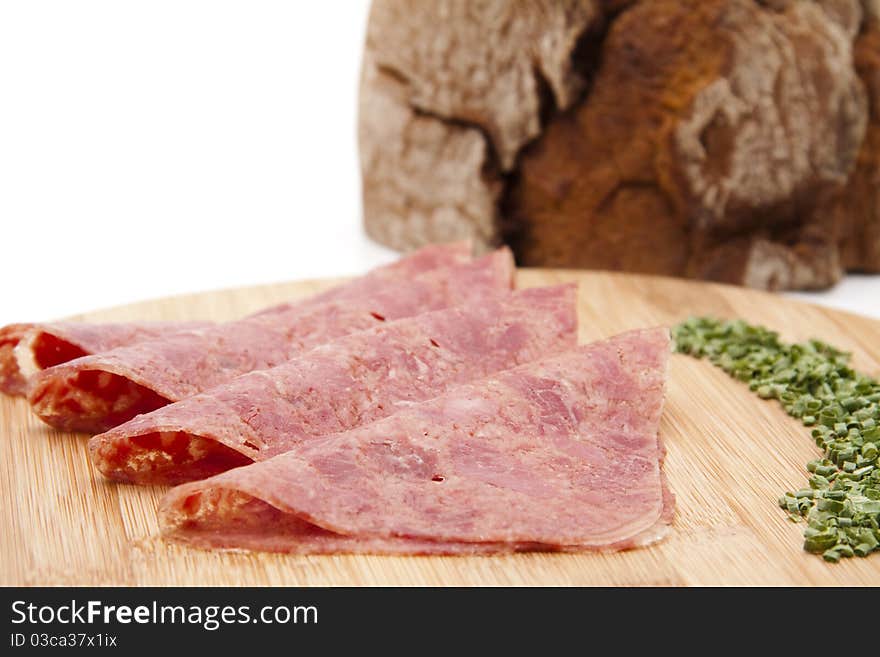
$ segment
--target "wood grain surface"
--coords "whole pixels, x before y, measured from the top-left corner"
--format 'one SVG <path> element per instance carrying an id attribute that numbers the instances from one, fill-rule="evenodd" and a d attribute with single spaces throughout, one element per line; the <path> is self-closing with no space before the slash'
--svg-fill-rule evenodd
<path id="1" fill-rule="evenodd" d="M 677 355 L 672 358 L 667 400 L 660 433 L 668 449 L 665 469 L 677 500 L 673 531 L 667 539 L 653 547 L 617 553 L 550 554 L 532 553 L 495 557 L 289 556 L 265 554 L 204 552 L 166 543 L 157 534 L 156 507 L 164 489 L 113 484 L 102 479 L 88 461 L 85 436 L 54 431 L 31 415 L 25 400 L 0 397 L 0 528 L 0 585 L 743 585 L 880 585 L 880 554 L 831 565 L 801 550 L 803 524 L 791 524 L 775 502 L 781 491 L 803 487 L 807 478 L 805 463 L 819 454 L 806 429 L 771 402 L 764 402 L 708 363 Z M 518 273 L 520 287 L 579 281 L 580 340 L 589 341 L 635 327 L 674 323 L 694 313 L 742 318 L 777 329 L 790 341 L 818 337 L 853 352 L 856 368 L 876 376 L 880 373 L 880 322 L 751 290 L 663 278 L 599 272 L 523 270 Z M 312 281 L 221 291 L 151 301 L 79 316 L 90 320 L 235 318 L 264 306 L 324 289 L 333 281 Z"/>

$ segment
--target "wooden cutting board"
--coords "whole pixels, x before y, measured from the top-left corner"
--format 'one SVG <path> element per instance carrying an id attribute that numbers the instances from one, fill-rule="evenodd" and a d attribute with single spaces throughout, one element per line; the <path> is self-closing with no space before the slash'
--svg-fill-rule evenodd
<path id="1" fill-rule="evenodd" d="M 806 429 L 771 402 L 764 402 L 708 363 L 674 354 L 661 433 L 669 453 L 664 466 L 677 501 L 673 531 L 665 541 L 648 548 L 609 554 L 562 554 L 534 553 L 492 557 L 289 556 L 262 554 L 204 552 L 165 543 L 157 535 L 156 508 L 163 489 L 112 484 L 98 477 L 88 461 L 85 436 L 54 431 L 31 416 L 24 400 L 0 397 L 0 522 L 0 585 L 762 585 L 880 585 L 880 554 L 831 565 L 801 550 L 803 524 L 791 524 L 775 502 L 782 491 L 806 485 L 805 463 L 819 454 Z M 578 281 L 581 342 L 637 327 L 675 323 L 694 313 L 742 318 L 774 328 L 792 341 L 816 336 L 853 352 L 856 368 L 880 376 L 880 322 L 763 293 L 726 286 L 626 274 L 523 269 L 517 282 L 523 287 Z M 87 320 L 171 319 L 231 319 L 262 307 L 327 288 L 333 281 L 312 281 L 213 292 L 146 302 L 80 316 Z"/>

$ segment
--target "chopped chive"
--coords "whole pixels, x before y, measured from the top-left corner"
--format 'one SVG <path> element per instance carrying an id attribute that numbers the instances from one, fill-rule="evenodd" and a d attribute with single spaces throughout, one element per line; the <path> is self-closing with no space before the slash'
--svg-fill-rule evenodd
<path id="1" fill-rule="evenodd" d="M 692 317 L 673 328 L 677 352 L 707 359 L 733 377 L 743 382 L 762 399 L 777 399 L 787 413 L 811 428 L 810 435 L 825 457 L 807 463 L 810 487 L 784 494 L 778 501 L 790 520 L 797 521 L 805 515 L 804 550 L 822 555 L 829 563 L 856 555 L 862 557 L 880 549 L 880 382 L 857 373 L 849 366 L 850 354 L 818 340 L 795 344 L 783 343 L 776 332 L 738 320 L 726 321 L 703 317 Z"/>

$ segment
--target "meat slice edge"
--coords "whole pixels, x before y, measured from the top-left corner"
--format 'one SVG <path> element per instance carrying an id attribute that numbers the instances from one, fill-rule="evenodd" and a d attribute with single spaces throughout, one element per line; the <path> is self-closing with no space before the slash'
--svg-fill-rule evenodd
<path id="1" fill-rule="evenodd" d="M 665 452 L 658 431 L 663 402 L 669 349 L 668 330 L 658 328 L 626 333 L 553 358 L 512 369 L 479 382 L 459 386 L 444 395 L 364 427 L 308 443 L 282 456 L 172 489 L 161 503 L 160 524 L 165 537 L 196 546 L 285 552 L 476 553 L 524 550 L 616 550 L 648 544 L 663 537 L 671 521 L 674 501 L 661 468 Z"/>

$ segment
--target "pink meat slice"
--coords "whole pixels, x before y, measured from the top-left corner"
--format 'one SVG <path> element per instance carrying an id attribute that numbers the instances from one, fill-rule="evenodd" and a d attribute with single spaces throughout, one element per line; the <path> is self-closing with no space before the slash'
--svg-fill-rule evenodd
<path id="1" fill-rule="evenodd" d="M 0 327 L 0 392 L 11 395 L 27 395 L 29 377 L 38 371 L 82 357 L 151 339 L 167 337 L 180 332 L 209 326 L 210 322 L 153 322 L 104 323 L 64 322 L 42 323 L 18 323 Z M 428 247 L 409 257 L 375 270 L 372 274 L 353 281 L 343 289 L 335 288 L 309 299 L 309 303 L 316 303 L 340 296 L 361 295 L 378 280 L 420 275 L 428 271 L 464 263 L 470 260 L 471 246 L 467 241 Z M 285 310 L 290 304 L 284 304 L 262 311 L 269 313 Z"/>
<path id="2" fill-rule="evenodd" d="M 338 287 L 331 295 L 276 307 L 239 320 L 144 342 L 82 358 L 41 372 L 34 377 L 28 398 L 36 414 L 47 423 L 61 429 L 99 433 L 136 416 L 226 382 L 246 372 L 272 367 L 288 360 L 313 347 L 352 332 L 369 329 L 382 322 L 450 306 L 494 292 L 510 290 L 514 266 L 509 251 L 501 250 L 475 261 L 423 271 L 398 265 L 393 276 L 384 268 L 363 278 Z M 420 262 L 420 251 L 409 258 Z"/>
<path id="3" fill-rule="evenodd" d="M 146 340 L 171 335 L 180 331 L 207 327 L 211 322 L 143 322 L 109 323 L 56 322 L 52 323 L 19 323 L 0 327 L 0 392 L 11 395 L 26 395 L 28 379 L 38 371 L 87 355 Z"/>
<path id="4" fill-rule="evenodd" d="M 615 550 L 645 545 L 663 537 L 671 521 L 674 503 L 662 470 L 664 451 L 658 430 L 663 403 L 669 345 L 667 329 L 636 330 L 454 388 L 447 393 L 360 428 L 304 442 L 280 456 L 172 489 L 161 502 L 160 523 L 165 537 L 200 547 L 304 553 L 368 552 L 383 553 L 487 553 L 526 550 Z"/>
<path id="5" fill-rule="evenodd" d="M 411 405 L 438 395 L 453 386 L 575 347 L 577 322 L 574 284 L 523 290 L 474 305 L 431 312 L 389 323 L 327 343 L 275 368 L 248 373 L 228 383 L 134 419 L 92 439 L 89 444 L 96 467 L 108 478 L 144 484 L 188 482 L 283 453 L 314 437 L 339 432 L 380 419 Z"/>
<path id="6" fill-rule="evenodd" d="M 280 304 L 256 312 L 252 316 L 270 315 L 277 313 L 283 314 L 309 306 L 331 301 L 357 300 L 366 295 L 374 294 L 377 288 L 401 280 L 441 271 L 447 268 L 468 263 L 472 260 L 471 254 L 472 246 L 468 241 L 427 246 L 384 266 L 379 267 L 362 276 L 307 298 Z M 513 258 L 508 253 L 500 259 Z"/>

